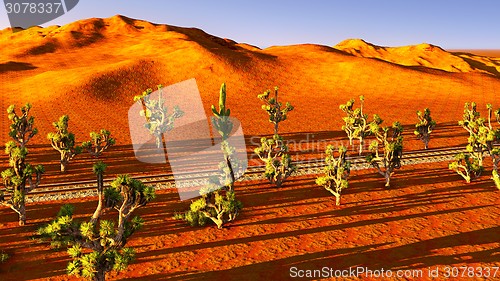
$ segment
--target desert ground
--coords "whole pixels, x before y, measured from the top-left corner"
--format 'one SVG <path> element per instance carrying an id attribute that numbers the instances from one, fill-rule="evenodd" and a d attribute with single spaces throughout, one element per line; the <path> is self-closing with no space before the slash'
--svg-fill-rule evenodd
<path id="1" fill-rule="evenodd" d="M 9 28 L 0 32 L 0 108 L 31 102 L 39 133 L 30 143 L 28 160 L 46 167 L 42 184 L 95 179 L 90 169 L 94 160 L 84 155 L 77 156 L 66 174 L 59 173 L 58 155 L 48 144 L 46 136 L 60 115 L 70 114 L 70 127 L 79 142 L 87 140 L 89 132 L 107 128 L 117 140 L 117 144 L 104 154 L 103 161 L 108 164 L 107 179 L 123 173 L 134 175 L 168 173 L 168 165 L 145 164 L 135 160 L 129 135 L 127 114 L 135 95 L 158 84 L 169 85 L 195 77 L 207 114 L 211 104 L 217 104 L 220 83 L 227 83 L 228 103 L 232 115 L 241 120 L 250 156 L 255 137 L 272 134 L 272 129 L 256 95 L 279 85 L 281 101 L 290 101 L 295 108 L 280 128 L 285 138 L 292 141 L 291 153 L 295 161 L 319 157 L 328 143 L 346 142 L 339 105 L 360 95 L 365 95 L 365 112 L 380 115 L 387 125 L 399 120 L 405 127 L 405 151 L 422 150 L 422 143 L 414 138 L 415 111 L 429 107 L 438 123 L 429 148 L 442 148 L 466 144 L 467 133 L 457 125 L 465 102 L 475 101 L 483 114 L 487 103 L 500 108 L 500 50 L 447 50 L 426 43 L 403 47 L 382 47 L 357 39 L 350 39 L 333 46 L 305 45 L 277 46 L 263 49 L 210 35 L 199 29 L 155 24 L 120 16 L 105 19 L 88 19 L 60 27 L 34 28 L 14 33 Z M 339 269 L 361 266 L 377 269 L 423 269 L 451 266 L 500 266 L 499 216 L 500 193 L 486 175 L 469 185 L 449 169 L 446 162 L 406 166 L 397 171 L 390 190 L 383 188 L 383 179 L 373 169 L 353 171 L 349 187 L 342 196 L 342 205 L 337 207 L 334 198 L 326 191 L 314 184 L 314 175 L 291 178 L 282 189 L 273 188 L 265 182 L 239 182 L 235 188 L 245 207 L 238 219 L 222 231 L 210 226 L 194 228 L 172 218 L 174 213 L 188 208 L 190 202 L 180 201 L 175 190 L 161 190 L 156 200 L 139 212 L 147 223 L 129 242 L 137 251 L 137 260 L 123 273 L 109 275 L 114 280 L 289 280 L 289 268 L 316 269 L 326 266 Z M 8 208 L 0 207 L 0 248 L 12 257 L 0 267 L 0 280 L 75 280 L 64 275 L 68 257 L 64 250 L 56 250 L 31 238 L 37 228 L 54 217 L 63 203 L 75 204 L 77 217 L 86 218 L 95 210 L 96 198 L 89 198 L 28 204 L 28 225 L 19 228 L 16 215 Z M 8 141 L 9 124 L 5 113 L 0 126 L 0 144 Z M 1 154 L 0 168 L 7 168 L 7 157 Z"/>

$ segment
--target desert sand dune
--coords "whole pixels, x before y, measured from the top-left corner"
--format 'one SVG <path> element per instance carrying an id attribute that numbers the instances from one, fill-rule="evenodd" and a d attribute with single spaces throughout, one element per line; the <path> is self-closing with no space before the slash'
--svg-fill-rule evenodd
<path id="1" fill-rule="evenodd" d="M 276 85 L 280 86 L 284 99 L 296 105 L 296 111 L 290 115 L 290 121 L 282 127 L 284 132 L 304 132 L 337 130 L 342 126 L 337 105 L 361 94 L 366 95 L 368 112 L 381 114 L 388 123 L 399 120 L 405 124 L 414 123 L 414 110 L 429 106 L 439 122 L 451 122 L 460 118 L 464 101 L 476 100 L 481 107 L 485 102 L 500 103 L 494 100 L 500 84 L 494 70 L 499 60 L 468 54 L 452 54 L 430 44 L 396 48 L 377 47 L 360 40 L 348 40 L 334 47 L 311 45 L 282 46 L 263 49 L 212 36 L 198 29 L 155 24 L 122 16 L 104 19 L 87 19 L 59 27 L 33 28 L 13 34 L 8 28 L 0 33 L 0 50 L 2 107 L 15 103 L 33 102 L 41 137 L 35 138 L 33 143 L 45 143 L 45 136 L 51 129 L 51 123 L 64 113 L 69 113 L 72 127 L 78 139 L 86 138 L 89 131 L 105 127 L 116 133 L 120 144 L 129 144 L 126 113 L 133 102 L 132 97 L 149 87 L 153 88 L 158 84 L 168 85 L 195 77 L 208 113 L 210 104 L 217 100 L 218 88 L 222 82 L 228 83 L 229 105 L 237 118 L 243 120 L 245 133 L 252 135 L 269 134 L 267 122 L 256 95 Z M 5 142 L 8 128 L 6 123 L 2 123 L 0 142 Z"/>

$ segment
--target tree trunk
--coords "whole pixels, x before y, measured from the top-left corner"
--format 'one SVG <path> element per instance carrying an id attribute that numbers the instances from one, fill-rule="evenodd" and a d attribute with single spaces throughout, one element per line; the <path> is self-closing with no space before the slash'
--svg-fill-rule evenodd
<path id="1" fill-rule="evenodd" d="M 20 204 L 19 211 L 19 226 L 24 226 L 26 223 L 26 210 L 24 202 Z"/>
<path id="2" fill-rule="evenodd" d="M 363 151 L 363 148 L 364 142 L 363 138 L 359 138 L 360 143 L 359 146 L 359 155 L 361 155 Z"/>
<path id="3" fill-rule="evenodd" d="M 390 188 L 390 173 L 386 173 L 385 178 L 386 183 L 385 186 L 386 188 Z"/>
<path id="4" fill-rule="evenodd" d="M 425 149 L 427 150 L 428 148 L 429 140 L 427 139 L 424 140 Z"/>
<path id="5" fill-rule="evenodd" d="M 91 222 L 96 223 L 99 218 L 101 215 L 104 204 L 104 200 L 103 187 L 103 176 L 102 174 L 98 174 L 97 176 L 98 180 L 98 205 L 91 219 Z"/>
<path id="6" fill-rule="evenodd" d="M 66 172 L 67 167 L 68 163 L 68 161 L 61 159 L 61 163 L 60 168 L 61 172 Z"/>
<path id="7" fill-rule="evenodd" d="M 336 201 L 336 206 L 339 206 L 340 204 L 340 197 L 341 199 L 340 194 L 336 193 L 334 193 L 334 194 Z"/>
<path id="8" fill-rule="evenodd" d="M 94 276 L 93 280 L 96 281 L 105 281 L 105 275 L 106 273 L 102 270 L 98 269 Z"/>

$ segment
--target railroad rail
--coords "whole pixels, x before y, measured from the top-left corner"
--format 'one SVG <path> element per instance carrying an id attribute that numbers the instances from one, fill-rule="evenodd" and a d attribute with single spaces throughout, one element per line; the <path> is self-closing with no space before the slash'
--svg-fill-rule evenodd
<path id="1" fill-rule="evenodd" d="M 27 197 L 27 202 L 70 199 L 97 195 L 96 194 L 95 180 L 88 180 L 84 181 L 77 181 L 46 184 L 42 184 L 36 189 L 29 193 Z M 402 161 L 402 165 L 409 165 L 434 162 L 451 161 L 455 154 L 466 151 L 464 147 L 452 147 L 450 148 L 442 148 L 423 150 L 414 150 L 403 153 Z M 158 189 L 162 189 L 175 188 L 175 177 L 171 174 L 159 174 L 155 175 L 146 175 L 134 176 L 134 178 L 142 181 L 147 185 L 154 185 Z M 294 164 L 297 165 L 297 172 L 292 176 L 299 176 L 320 174 L 325 166 L 324 159 L 311 159 L 302 161 L 295 161 Z M 208 171 L 204 172 L 187 173 L 175 175 L 178 179 L 180 178 L 184 181 L 189 181 L 193 184 L 202 184 L 207 177 L 216 173 L 216 171 Z M 240 181 L 256 181 L 265 179 L 262 173 L 265 168 L 263 165 L 248 167 L 244 175 L 237 180 Z M 372 168 L 365 160 L 363 156 L 352 156 L 347 158 L 351 163 L 351 170 L 358 170 Z M 103 184 L 108 187 L 113 179 L 106 179 Z"/>

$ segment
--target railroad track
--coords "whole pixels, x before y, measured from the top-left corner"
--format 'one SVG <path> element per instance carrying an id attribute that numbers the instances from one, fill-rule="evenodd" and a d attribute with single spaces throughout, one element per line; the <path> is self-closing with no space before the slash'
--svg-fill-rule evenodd
<path id="1" fill-rule="evenodd" d="M 27 202 L 71 199 L 96 195 L 95 180 L 90 180 L 86 181 L 79 181 L 47 184 L 43 184 L 28 194 L 27 198 Z M 403 154 L 402 165 L 407 165 L 436 162 L 451 161 L 455 154 L 466 151 L 464 147 L 453 147 L 451 148 L 444 148 L 410 151 Z M 134 176 L 134 178 L 142 181 L 147 185 L 153 185 L 158 189 L 176 188 L 173 174 L 161 174 L 159 175 L 148 175 Z M 309 160 L 293 162 L 297 165 L 297 171 L 293 176 L 298 176 L 320 174 L 325 166 L 324 159 L 311 159 Z M 207 176 L 214 175 L 217 171 L 205 171 L 207 172 L 185 173 L 176 176 L 191 184 L 203 184 Z M 262 173 L 266 167 L 262 166 L 249 166 L 245 173 L 238 181 L 249 181 L 264 180 Z M 351 170 L 358 170 L 372 168 L 364 159 L 364 156 L 353 156 L 347 158 L 351 163 Z M 108 187 L 113 179 L 105 179 L 104 185 Z"/>

